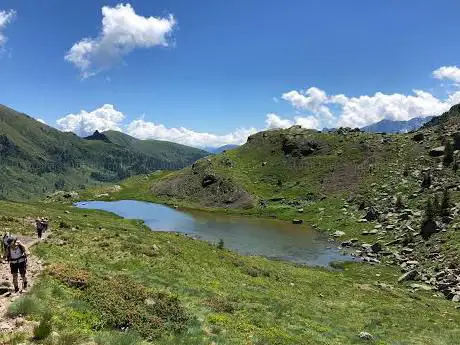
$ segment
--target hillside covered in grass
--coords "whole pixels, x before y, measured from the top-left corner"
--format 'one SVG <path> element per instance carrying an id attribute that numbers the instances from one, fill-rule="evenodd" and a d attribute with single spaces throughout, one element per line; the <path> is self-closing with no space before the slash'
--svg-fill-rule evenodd
<path id="1" fill-rule="evenodd" d="M 425 284 L 421 287 L 441 292 L 446 298 L 456 302 L 460 302 L 460 177 L 458 172 L 460 141 L 460 105 L 456 105 L 448 112 L 428 122 L 421 130 L 406 134 L 372 134 L 350 129 L 339 129 L 328 134 L 296 127 L 266 131 L 250 136 L 245 145 L 213 157 L 207 157 L 180 171 L 159 173 L 129 179 L 121 184 L 121 189 L 104 197 L 109 200 L 124 199 L 139 199 L 208 210 L 282 219 L 289 221 L 304 222 L 335 237 L 342 245 L 367 262 L 397 266 L 401 271 L 400 281 L 408 281 Z M 87 197 L 93 199 L 97 192 L 90 192 Z"/>
<path id="2" fill-rule="evenodd" d="M 347 264 L 339 271 L 299 266 L 287 262 L 273 261 L 260 257 L 246 257 L 208 243 L 173 233 L 152 232 L 138 222 L 125 220 L 104 212 L 83 210 L 60 204 L 22 204 L 0 201 L 0 213 L 3 225 L 27 236 L 33 236 L 34 228 L 29 222 L 31 215 L 46 214 L 51 220 L 51 233 L 47 240 L 33 248 L 33 253 L 44 262 L 45 272 L 31 292 L 15 300 L 8 310 L 8 317 L 16 328 L 0 335 L 0 344 L 88 344 L 111 345 L 117 344 L 198 345 L 219 344 L 223 345 L 362 344 L 455 345 L 460 337 L 460 315 L 451 302 L 439 297 L 433 297 L 434 292 L 410 290 L 394 281 L 399 275 L 398 269 L 382 265 Z"/>
<path id="3" fill-rule="evenodd" d="M 39 122 L 28 116 L 17 112 L 4 106 L 0 106 L 0 198 L 9 199 L 26 199 L 41 194 L 64 189 L 69 190 L 82 189 L 89 185 L 118 181 L 132 175 L 146 173 L 159 169 L 177 169 L 182 168 L 207 155 L 205 151 L 173 143 L 149 140 L 144 142 L 121 133 L 109 132 L 102 135 L 105 137 L 83 139 L 72 133 L 64 133 Z"/>

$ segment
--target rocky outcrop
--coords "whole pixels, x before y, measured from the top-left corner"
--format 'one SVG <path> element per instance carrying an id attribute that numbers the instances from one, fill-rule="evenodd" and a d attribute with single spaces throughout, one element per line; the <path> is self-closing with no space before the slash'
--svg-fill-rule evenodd
<path id="1" fill-rule="evenodd" d="M 253 207 L 256 201 L 254 197 L 228 177 L 219 175 L 214 169 L 211 159 L 201 159 L 193 164 L 191 168 L 185 169 L 169 178 L 164 179 L 154 184 L 151 190 L 157 196 L 189 201 L 204 207 L 241 208 L 246 208 Z"/>

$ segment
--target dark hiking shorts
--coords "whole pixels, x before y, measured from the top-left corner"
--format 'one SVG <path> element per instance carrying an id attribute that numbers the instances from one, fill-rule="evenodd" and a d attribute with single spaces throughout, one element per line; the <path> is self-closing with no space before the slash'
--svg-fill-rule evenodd
<path id="1" fill-rule="evenodd" d="M 21 275 L 25 275 L 26 273 L 26 262 L 24 261 L 25 262 L 15 263 L 10 263 L 11 274 L 18 274 L 18 271 Z"/>

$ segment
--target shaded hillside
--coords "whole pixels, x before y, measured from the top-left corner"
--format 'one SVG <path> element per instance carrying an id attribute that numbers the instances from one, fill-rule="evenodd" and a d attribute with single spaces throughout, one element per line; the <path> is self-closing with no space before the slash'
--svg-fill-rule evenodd
<path id="1" fill-rule="evenodd" d="M 182 146 L 178 148 L 176 144 L 162 143 L 156 147 L 155 143 L 148 144 L 141 150 L 129 145 L 115 144 L 102 140 L 84 140 L 72 133 L 64 133 L 39 122 L 28 116 L 17 112 L 5 106 L 0 106 L 0 198 L 28 198 L 34 195 L 53 191 L 57 189 L 70 189 L 83 188 L 87 185 L 104 182 L 114 182 L 132 175 L 146 173 L 158 169 L 178 169 L 190 164 L 197 159 L 207 154 L 203 151 Z"/>
<path id="2" fill-rule="evenodd" d="M 115 131 L 107 131 L 102 133 L 102 134 L 107 141 L 111 143 L 161 160 L 170 163 L 173 169 L 186 166 L 204 156 L 208 155 L 208 152 L 195 148 L 171 142 L 158 140 L 140 140 L 123 133 Z"/>

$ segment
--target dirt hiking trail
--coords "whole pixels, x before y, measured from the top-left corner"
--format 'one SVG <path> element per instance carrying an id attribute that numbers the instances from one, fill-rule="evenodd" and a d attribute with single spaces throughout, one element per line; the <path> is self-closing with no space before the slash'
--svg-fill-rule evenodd
<path id="1" fill-rule="evenodd" d="M 43 269 L 43 263 L 36 257 L 29 254 L 28 258 L 27 269 L 28 286 L 27 291 L 21 291 L 15 294 L 12 282 L 12 276 L 10 273 L 10 267 L 6 260 L 1 259 L 0 268 L 0 334 L 9 333 L 19 331 L 27 331 L 34 326 L 21 317 L 11 318 L 7 317 L 7 311 L 9 307 L 14 301 L 22 296 L 30 290 L 33 286 Z M 22 243 L 29 249 L 44 240 L 49 234 L 48 230 L 41 239 L 22 236 L 17 236 L 18 240 Z M 22 286 L 22 281 L 19 276 L 19 286 Z"/>

